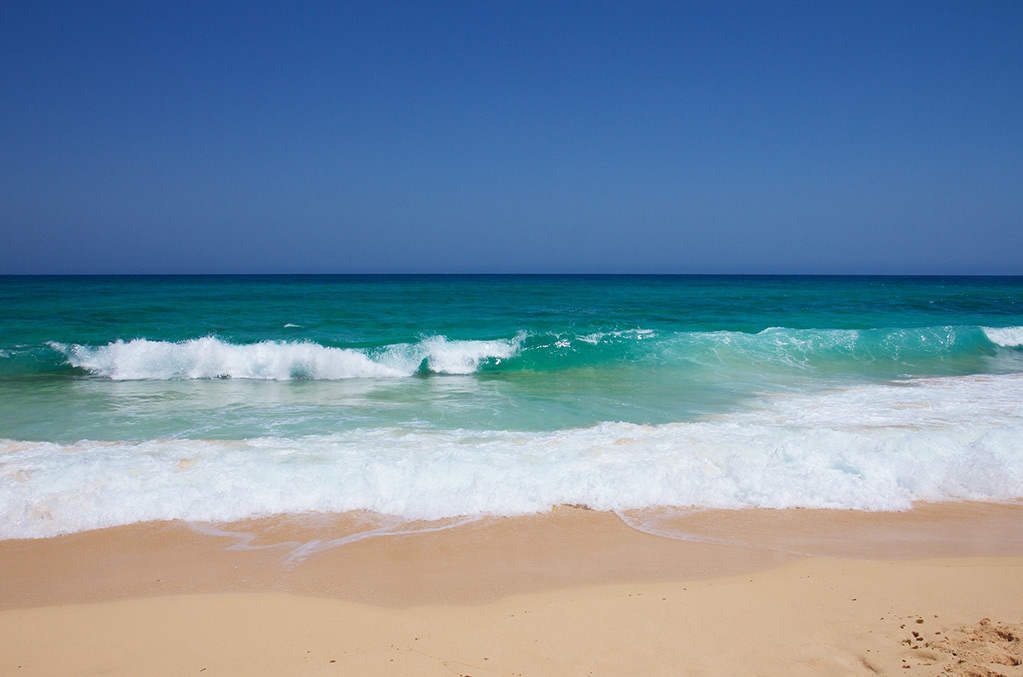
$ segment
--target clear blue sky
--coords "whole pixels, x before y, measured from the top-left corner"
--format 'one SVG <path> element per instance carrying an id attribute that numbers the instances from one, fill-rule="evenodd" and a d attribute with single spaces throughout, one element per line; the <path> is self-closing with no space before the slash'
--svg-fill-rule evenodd
<path id="1" fill-rule="evenodd" d="M 0 3 L 0 273 L 395 272 L 947 273 L 1023 274 L 1023 2 L 439 2 L 50 2 L 31 0 Z"/>

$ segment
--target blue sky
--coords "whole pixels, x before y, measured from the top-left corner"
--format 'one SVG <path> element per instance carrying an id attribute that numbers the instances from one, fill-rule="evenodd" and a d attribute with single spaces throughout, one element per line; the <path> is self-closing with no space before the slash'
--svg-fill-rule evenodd
<path id="1" fill-rule="evenodd" d="M 546 272 L 1023 274 L 1023 2 L 792 2 L 752 3 L 560 2 L 114 3 L 3 2 L 0 11 L 0 273 Z"/>

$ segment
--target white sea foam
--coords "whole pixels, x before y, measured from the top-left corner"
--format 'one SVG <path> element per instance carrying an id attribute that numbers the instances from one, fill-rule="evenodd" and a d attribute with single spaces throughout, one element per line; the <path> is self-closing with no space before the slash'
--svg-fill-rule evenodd
<path id="1" fill-rule="evenodd" d="M 1004 347 L 1023 347 L 1023 327 L 1019 326 L 996 328 L 984 327 L 983 330 L 988 339 L 993 342 Z"/>
<path id="2" fill-rule="evenodd" d="M 382 361 L 388 363 L 418 366 L 425 359 L 431 372 L 445 374 L 470 374 L 476 372 L 481 362 L 492 358 L 496 363 L 518 354 L 525 333 L 521 333 L 511 340 L 449 340 L 441 336 L 428 337 L 416 344 L 402 344 L 389 349 Z"/>
<path id="3" fill-rule="evenodd" d="M 473 341 L 469 340 L 449 340 L 441 336 L 428 337 L 415 344 L 397 344 L 375 353 L 358 350 L 323 346 L 312 342 L 267 341 L 253 344 L 233 344 L 211 337 L 175 342 L 135 339 L 127 342 L 120 340 L 98 347 L 49 343 L 51 347 L 65 355 L 69 364 L 94 374 L 116 380 L 237 378 L 241 379 L 286 380 L 297 378 L 332 380 L 356 378 L 398 378 L 414 375 L 425 361 L 429 371 L 442 374 L 467 374 L 475 372 L 482 361 L 507 359 L 517 353 L 524 333 L 510 340 Z"/>
<path id="4" fill-rule="evenodd" d="M 631 329 L 629 330 L 619 330 L 604 332 L 598 332 L 577 336 L 578 340 L 594 345 L 596 345 L 608 339 L 623 339 L 640 340 L 652 338 L 655 336 L 654 330 L 646 329 Z"/>
<path id="5" fill-rule="evenodd" d="M 547 432 L 482 431 L 378 428 L 296 439 L 263 438 L 233 441 L 153 440 L 138 442 L 0 442 L 0 538 L 38 537 L 148 520 L 219 521 L 286 512 L 365 510 L 412 519 L 437 519 L 464 515 L 528 513 L 567 503 L 619 511 L 653 506 L 850 508 L 867 510 L 904 509 L 917 500 L 1011 500 L 1023 497 L 1023 375 L 934 378 L 891 385 L 865 385 L 818 395 L 779 396 L 762 402 L 761 407 L 698 422 L 647 426 L 610 422 L 586 428 Z"/>
<path id="6" fill-rule="evenodd" d="M 211 522 L 192 522 L 191 527 L 197 532 L 234 541 L 227 549 L 234 550 L 261 550 L 283 546 L 290 551 L 282 562 L 286 565 L 297 565 L 313 554 L 373 538 L 429 533 L 434 533 L 462 526 L 479 520 L 481 516 L 461 516 L 457 518 L 428 521 L 411 522 L 399 516 L 375 515 L 360 513 L 361 528 L 338 538 L 323 540 L 318 539 L 306 542 L 262 543 L 254 543 L 257 538 L 256 533 L 222 528 Z"/>
<path id="7" fill-rule="evenodd" d="M 115 380 L 233 378 L 285 380 L 299 376 L 328 379 L 383 377 L 398 377 L 408 375 L 396 367 L 373 362 L 364 354 L 355 350 L 326 347 L 312 343 L 294 342 L 265 342 L 243 345 L 229 344 L 213 337 L 206 337 L 177 343 L 136 339 L 126 342 L 119 340 L 101 347 L 51 345 L 66 354 L 71 365 Z"/>

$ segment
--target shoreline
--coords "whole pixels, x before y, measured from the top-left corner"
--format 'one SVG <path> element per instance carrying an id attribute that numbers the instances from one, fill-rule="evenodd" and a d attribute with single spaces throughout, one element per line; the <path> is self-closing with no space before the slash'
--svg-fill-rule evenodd
<path id="1" fill-rule="evenodd" d="M 46 539 L 0 542 L 0 674 L 112 673 L 457 674 L 893 674 L 966 674 L 974 663 L 995 674 L 1022 675 L 1023 668 L 982 659 L 1011 660 L 1023 628 L 1023 504 L 948 503 L 919 505 L 905 513 L 798 510 L 701 511 L 684 514 L 653 511 L 628 517 L 704 541 L 656 536 L 628 525 L 616 514 L 564 507 L 542 515 L 483 519 L 460 525 L 419 524 L 432 530 L 350 540 L 380 527 L 383 517 L 370 515 L 292 515 L 204 528 L 177 523 L 131 525 Z M 983 657 L 966 659 L 967 647 L 988 646 Z M 1006 644 L 992 627 L 1018 639 Z M 345 545 L 318 548 L 345 537 Z"/>
<path id="2" fill-rule="evenodd" d="M 193 524 L 175 521 L 134 524 L 48 538 L 0 541 L 0 609 L 173 594 L 256 592 L 290 592 L 386 606 L 407 606 L 425 603 L 479 603 L 511 594 L 585 585 L 704 579 L 773 568 L 809 557 L 875 561 L 992 557 L 1023 557 L 1023 503 L 921 503 L 905 513 L 807 509 L 678 510 L 665 508 L 618 514 L 571 506 L 525 516 L 410 522 L 369 513 L 279 515 L 225 524 Z"/>

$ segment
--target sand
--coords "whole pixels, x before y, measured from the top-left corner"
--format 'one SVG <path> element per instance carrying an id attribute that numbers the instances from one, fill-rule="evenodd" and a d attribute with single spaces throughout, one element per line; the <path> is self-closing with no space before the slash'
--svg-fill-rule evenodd
<path id="1" fill-rule="evenodd" d="M 941 504 L 920 506 L 904 514 L 819 511 L 712 511 L 683 515 L 663 511 L 627 516 L 633 528 L 613 514 L 566 508 L 545 515 L 412 527 L 444 530 L 354 539 L 387 525 L 369 515 L 293 516 L 209 528 L 172 523 L 136 525 L 50 539 L 0 542 L 0 674 L 630 675 L 845 675 L 898 674 L 1023 675 L 1023 505 Z M 716 542 L 680 540 L 682 534 Z"/>

